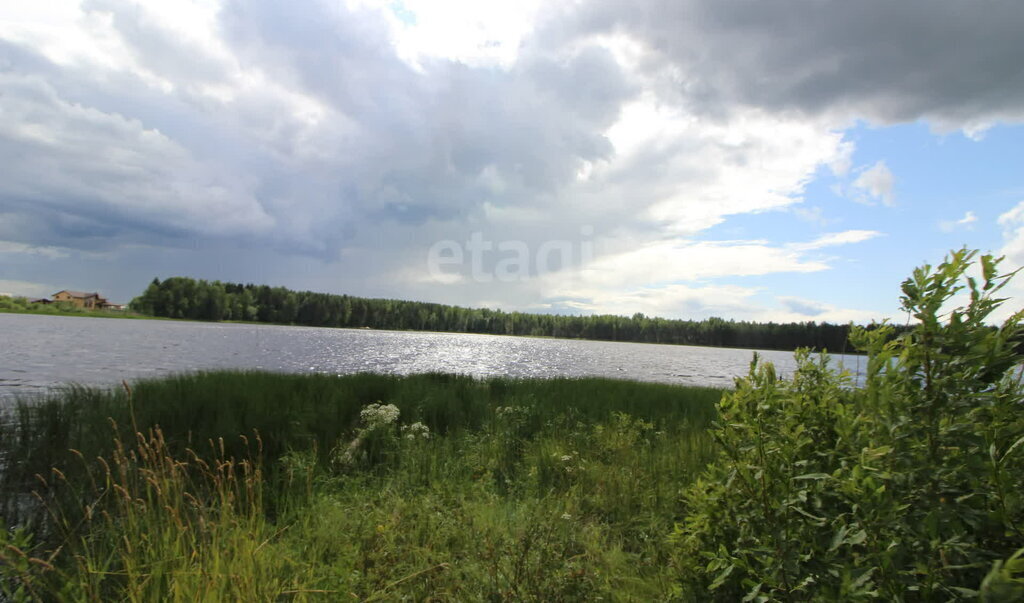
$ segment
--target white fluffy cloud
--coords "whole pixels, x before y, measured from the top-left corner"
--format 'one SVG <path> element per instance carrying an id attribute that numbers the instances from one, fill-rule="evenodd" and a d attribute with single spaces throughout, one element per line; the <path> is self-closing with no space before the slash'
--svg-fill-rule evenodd
<path id="1" fill-rule="evenodd" d="M 977 217 L 973 211 L 966 211 L 963 217 L 958 220 L 945 220 L 939 222 L 939 229 L 944 232 L 951 232 L 959 228 L 964 228 L 971 229 L 977 221 Z"/>
<path id="2" fill-rule="evenodd" d="M 38 298 L 47 297 L 53 294 L 57 289 L 56 287 L 42 283 L 14 280 L 6 280 L 0 279 L 0 295 L 11 296 L 19 296 L 33 298 Z"/>
<path id="3" fill-rule="evenodd" d="M 880 202 L 887 206 L 894 205 L 894 188 L 895 180 L 892 173 L 883 161 L 878 161 L 873 165 L 863 170 L 854 181 L 852 185 L 853 190 L 852 195 L 853 199 L 861 203 L 870 204 Z"/>
<path id="4" fill-rule="evenodd" d="M 997 221 L 1003 232 L 1004 244 L 999 254 L 1004 256 L 1016 266 L 1024 266 L 1024 200 L 1011 209 L 999 216 Z"/>
<path id="5" fill-rule="evenodd" d="M 1002 245 L 995 255 L 1004 257 L 1000 272 L 1006 273 L 1013 270 L 1024 269 L 1024 200 L 997 217 L 997 225 L 1002 229 Z M 1024 283 L 1019 274 L 1000 292 L 1000 296 L 1011 298 L 992 314 L 992 319 L 998 321 L 1004 320 L 1022 308 L 1020 300 L 1024 299 Z M 956 302 L 961 305 L 968 303 L 967 295 L 961 294 Z M 976 280 L 981 278 L 980 270 L 974 270 Z"/>
<path id="6" fill-rule="evenodd" d="M 804 243 L 795 243 L 790 245 L 789 248 L 800 250 L 814 250 L 833 246 L 857 243 L 871 239 L 879 236 L 883 234 L 877 231 L 863 230 L 849 230 L 844 232 L 828 233 L 820 236 L 812 241 Z"/>
<path id="7" fill-rule="evenodd" d="M 545 275 L 541 278 L 543 299 L 557 300 L 567 307 L 594 312 L 624 314 L 631 303 L 637 311 L 660 316 L 727 316 L 752 320 L 779 320 L 807 320 L 807 314 L 783 303 L 781 308 L 761 305 L 750 300 L 759 290 L 752 288 L 708 284 L 719 278 L 755 276 L 786 272 L 805 273 L 829 270 L 827 261 L 805 256 L 807 251 L 864 241 L 880 234 L 872 231 L 848 231 L 825 235 L 811 242 L 777 246 L 764 241 L 702 242 L 668 240 L 652 243 L 639 248 L 597 258 L 579 269 Z M 817 320 L 870 320 L 869 312 L 858 312 L 820 304 L 821 311 L 815 314 Z M 813 302 L 804 302 L 804 310 Z"/>

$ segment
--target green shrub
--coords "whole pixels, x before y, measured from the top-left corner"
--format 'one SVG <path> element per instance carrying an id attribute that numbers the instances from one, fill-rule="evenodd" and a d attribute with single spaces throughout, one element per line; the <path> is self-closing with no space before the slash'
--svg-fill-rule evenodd
<path id="1" fill-rule="evenodd" d="M 984 603 L 992 603 L 1008 601 L 1024 601 L 1024 549 L 1020 549 L 1008 559 L 994 562 L 992 569 L 982 583 L 980 597 Z"/>
<path id="2" fill-rule="evenodd" d="M 985 322 L 1003 300 L 995 297 L 1013 274 L 998 274 L 998 259 L 980 257 L 981 284 L 967 274 L 976 253 L 960 249 L 935 269 L 924 265 L 903 283 L 902 307 L 918 322 L 914 329 L 895 338 L 890 326 L 855 330 L 853 338 L 869 358 L 864 387 L 853 387 L 849 376 L 829 368 L 827 358 L 798 352 L 798 368 L 790 381 L 778 379 L 772 366 L 754 361 L 749 375 L 720 404 L 720 419 L 712 431 L 724 454 L 684 494 L 687 516 L 672 533 L 674 561 L 680 574 L 679 595 L 703 598 L 710 594 L 723 600 L 886 599 L 939 600 L 973 597 L 993 564 L 1024 545 L 1024 401 L 1020 377 L 1021 312 L 996 329 Z M 967 304 L 949 311 L 943 309 L 966 294 Z"/>

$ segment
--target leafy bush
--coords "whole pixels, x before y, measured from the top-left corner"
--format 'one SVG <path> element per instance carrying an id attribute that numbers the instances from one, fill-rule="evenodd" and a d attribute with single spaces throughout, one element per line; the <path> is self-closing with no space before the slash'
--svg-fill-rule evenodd
<path id="1" fill-rule="evenodd" d="M 1024 549 L 1020 549 L 1006 561 L 996 561 L 992 569 L 982 583 L 980 595 L 983 602 L 988 603 L 994 603 L 1002 601 L 1024 601 Z"/>
<path id="2" fill-rule="evenodd" d="M 870 357 L 863 387 L 854 387 L 849 376 L 829 368 L 827 357 L 813 358 L 806 350 L 797 354 L 798 368 L 790 381 L 778 380 L 772 365 L 753 361 L 750 373 L 720 404 L 720 420 L 712 430 L 723 454 L 684 494 L 687 516 L 672 533 L 674 561 L 681 577 L 678 594 L 732 600 L 872 599 L 944 600 L 975 596 L 987 573 L 1024 544 L 1024 400 L 1020 375 L 1021 311 L 996 328 L 985 322 L 1003 300 L 995 297 L 1013 275 L 998 273 L 999 259 L 980 257 L 980 280 L 967 276 L 976 252 L 954 251 L 934 270 L 926 264 L 903 283 L 902 307 L 918 322 L 912 330 L 897 336 L 889 325 L 854 330 L 853 339 Z M 943 311 L 966 294 L 966 305 Z"/>

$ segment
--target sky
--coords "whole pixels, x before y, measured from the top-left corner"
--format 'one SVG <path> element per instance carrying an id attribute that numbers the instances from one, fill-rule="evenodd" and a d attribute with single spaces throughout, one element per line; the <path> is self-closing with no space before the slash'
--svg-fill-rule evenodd
<path id="1" fill-rule="evenodd" d="M 127 302 L 156 277 L 182 276 L 285 286 L 296 289 L 534 312 L 821 322 L 899 320 L 899 284 L 914 268 L 962 246 L 1006 256 L 1007 269 L 1024 265 L 1024 7 L 1018 0 L 797 0 L 780 4 L 750 0 L 575 0 L 571 2 L 452 0 L 177 0 L 173 2 L 0 0 L 0 293 L 43 297 L 62 289 L 98 291 L 116 302 Z M 1012 285 L 1004 314 L 1024 306 L 1024 282 Z"/>

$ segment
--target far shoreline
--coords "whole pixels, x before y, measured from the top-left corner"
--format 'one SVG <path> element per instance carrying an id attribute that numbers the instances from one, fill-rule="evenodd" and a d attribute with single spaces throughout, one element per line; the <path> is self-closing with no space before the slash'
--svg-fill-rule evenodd
<path id="1" fill-rule="evenodd" d="M 213 325 L 220 324 L 290 327 L 295 328 L 358 331 L 369 331 L 385 333 L 424 333 L 474 335 L 528 339 L 539 339 L 569 341 L 589 341 L 609 343 L 738 350 L 786 352 L 795 353 L 796 349 L 782 348 L 754 348 L 742 346 L 717 345 L 705 345 L 664 342 L 645 342 L 591 338 L 573 338 L 542 335 L 482 333 L 459 331 L 441 331 L 410 329 L 380 329 L 372 327 L 346 327 L 320 326 L 258 321 L 226 320 L 220 321 L 152 316 L 126 311 L 107 311 L 99 310 L 72 312 L 25 310 L 14 310 L 0 307 L 0 314 L 12 314 L 66 317 L 99 318 L 164 321 Z M 813 353 L 822 352 L 837 356 L 863 356 L 867 354 L 859 351 L 845 351 L 819 350 L 812 348 Z"/>

